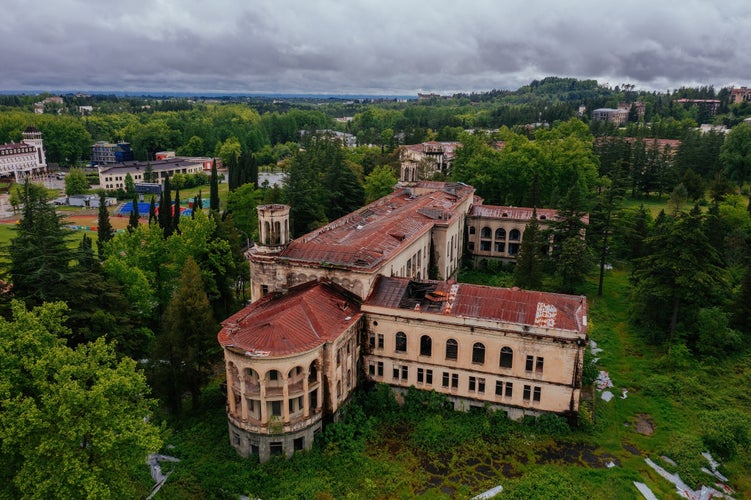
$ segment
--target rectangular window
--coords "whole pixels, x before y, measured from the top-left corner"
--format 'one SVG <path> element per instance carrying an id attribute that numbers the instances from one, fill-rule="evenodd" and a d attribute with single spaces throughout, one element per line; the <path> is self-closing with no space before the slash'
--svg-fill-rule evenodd
<path id="1" fill-rule="evenodd" d="M 403 381 L 408 379 L 408 366 L 402 366 L 401 371 Z"/>
<path id="2" fill-rule="evenodd" d="M 383 362 L 378 362 L 377 365 L 377 375 L 382 378 L 384 370 L 384 366 Z"/>
<path id="3" fill-rule="evenodd" d="M 509 397 L 510 398 L 512 397 L 513 389 L 513 383 L 509 382 L 506 382 L 505 387 L 505 397 Z"/>
<path id="4" fill-rule="evenodd" d="M 378 344 L 377 344 L 379 349 L 383 349 L 384 347 L 384 334 L 378 334 Z"/>
<path id="5" fill-rule="evenodd" d="M 536 402 L 540 402 L 541 396 L 541 387 L 534 387 L 533 398 L 534 401 Z"/>
<path id="6" fill-rule="evenodd" d="M 396 381 L 399 377 L 399 368 L 398 366 L 394 366 L 393 371 L 393 377 Z"/>
<path id="7" fill-rule="evenodd" d="M 240 445 L 241 439 L 240 441 L 240 436 L 238 433 L 234 433 L 233 431 L 233 440 L 235 445 Z"/>
<path id="8" fill-rule="evenodd" d="M 299 451 L 304 449 L 304 437 L 300 437 L 293 440 L 293 446 L 295 451 Z"/>
<path id="9" fill-rule="evenodd" d="M 341 363 L 341 356 L 342 350 L 341 348 L 337 350 L 336 355 L 336 364 L 338 367 Z"/>
<path id="10" fill-rule="evenodd" d="M 270 445 L 270 451 L 272 456 L 281 456 L 283 453 L 283 443 L 281 442 L 271 442 Z"/>
<path id="11" fill-rule="evenodd" d="M 294 413 L 295 409 L 294 402 L 296 401 L 293 399 L 289 399 L 288 402 L 289 412 L 290 414 Z"/>
<path id="12" fill-rule="evenodd" d="M 449 373 L 447 372 L 443 372 L 442 377 L 442 386 L 444 387 L 448 387 L 449 385 Z"/>
<path id="13" fill-rule="evenodd" d="M 424 372 L 423 368 L 418 368 L 417 371 L 417 382 L 419 383 L 423 383 L 424 377 Z"/>
<path id="14" fill-rule="evenodd" d="M 503 394 L 503 382 L 499 380 L 497 382 L 496 380 L 495 394 L 498 396 L 502 396 Z"/>
<path id="15" fill-rule="evenodd" d="M 525 367 L 526 371 L 531 371 L 533 370 L 534 362 L 534 357 L 530 355 L 526 356 L 526 365 Z"/>
<path id="16" fill-rule="evenodd" d="M 282 412 L 282 410 L 281 401 L 273 401 L 271 402 L 272 408 L 272 416 L 281 416 Z"/>
<path id="17" fill-rule="evenodd" d="M 490 251 L 491 249 L 491 242 L 489 241 L 481 241 L 480 244 L 480 250 L 483 251 Z"/>
<path id="18" fill-rule="evenodd" d="M 485 392 L 485 379 L 483 378 L 478 378 L 478 393 L 484 394 Z"/>
<path id="19" fill-rule="evenodd" d="M 433 381 L 433 370 L 429 369 L 427 370 L 426 371 L 426 383 L 432 385 Z"/>
<path id="20" fill-rule="evenodd" d="M 279 380 L 278 379 L 278 372 L 275 370 L 271 370 L 273 371 L 269 372 L 269 379 L 273 381 Z"/>
<path id="21" fill-rule="evenodd" d="M 531 397 L 531 386 L 527 385 L 524 385 L 523 394 L 523 400 L 525 401 L 529 401 Z"/>
<path id="22" fill-rule="evenodd" d="M 261 285 L 261 295 L 264 296 L 268 295 L 269 291 L 269 289 L 268 285 Z"/>
<path id="23" fill-rule="evenodd" d="M 370 349 L 374 349 L 376 344 L 375 343 L 375 335 L 374 333 L 370 333 L 369 336 L 369 345 Z"/>
<path id="24" fill-rule="evenodd" d="M 370 363 L 369 366 L 369 374 L 370 376 L 374 376 L 375 374 L 375 365 L 372 363 Z"/>
<path id="25" fill-rule="evenodd" d="M 537 357 L 536 360 L 536 370 L 538 373 L 542 373 L 543 371 L 544 362 L 544 358 L 542 357 Z"/>
<path id="26" fill-rule="evenodd" d="M 476 389 L 476 378 L 471 376 L 469 378 L 469 391 L 475 391 Z"/>
<path id="27" fill-rule="evenodd" d="M 458 374 L 452 374 L 452 379 L 451 384 L 452 388 L 458 388 L 459 382 L 459 378 Z"/>

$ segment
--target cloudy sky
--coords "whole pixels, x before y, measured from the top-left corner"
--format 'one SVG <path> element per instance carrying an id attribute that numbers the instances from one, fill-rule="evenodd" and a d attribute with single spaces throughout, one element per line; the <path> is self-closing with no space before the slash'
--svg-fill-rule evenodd
<path id="1" fill-rule="evenodd" d="M 119 0 L 4 0 L 0 20 L 0 90 L 153 91 L 271 93 L 340 93 L 413 95 L 417 92 L 446 92 L 517 88 L 535 79 L 553 75 L 595 79 L 613 86 L 632 82 L 638 89 L 663 90 L 686 85 L 751 85 L 751 3 L 747 0 L 597 0 Z"/>

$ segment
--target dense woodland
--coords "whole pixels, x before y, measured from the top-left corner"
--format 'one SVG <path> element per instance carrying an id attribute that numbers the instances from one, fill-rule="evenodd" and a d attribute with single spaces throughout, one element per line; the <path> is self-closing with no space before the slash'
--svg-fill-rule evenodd
<path id="1" fill-rule="evenodd" d="M 150 160 L 156 151 L 173 150 L 179 155 L 216 156 L 227 170 L 221 186 L 217 169 L 201 180 L 169 179 L 159 206 L 193 197 L 210 199 L 207 208 L 181 218 L 168 210 L 132 215 L 127 232 L 114 233 L 102 208 L 95 238 L 70 233 L 49 201 L 55 194 L 32 182 L 12 187 L 21 218 L 4 251 L 0 328 L 0 497 L 115 497 L 143 495 L 149 487 L 142 456 L 174 441 L 173 431 L 200 428 L 200 418 L 216 418 L 224 434 L 222 397 L 216 388 L 223 372 L 216 336 L 220 322 L 243 305 L 249 272 L 241 251 L 256 234 L 255 205 L 272 202 L 290 203 L 293 236 L 300 235 L 390 192 L 398 176 L 399 146 L 430 140 L 461 140 L 453 170 L 435 179 L 471 183 L 486 203 L 559 209 L 560 220 L 545 230 L 532 218 L 516 263 L 462 271 L 460 279 L 492 284 L 588 295 L 593 304 L 609 304 L 613 316 L 624 316 L 620 324 L 669 378 L 703 380 L 711 366 L 722 364 L 732 372 L 747 373 L 751 335 L 751 136 L 751 106 L 728 104 L 729 89 L 698 88 L 649 93 L 563 78 L 546 78 L 514 91 L 495 91 L 418 101 L 314 99 L 189 99 L 69 95 L 39 116 L 30 110 L 43 96 L 0 96 L 0 143 L 18 140 L 29 124 L 43 132 L 48 161 L 71 171 L 65 183 L 81 182 L 76 191 L 89 189 L 84 170 L 93 141 L 130 141 L 138 159 Z M 366 445 L 409 429 L 417 450 L 441 454 L 462 443 L 443 433 L 448 428 L 472 441 L 502 444 L 499 434 L 522 442 L 532 433 L 554 439 L 597 439 L 597 409 L 587 409 L 577 425 L 548 417 L 519 428 L 492 415 L 461 417 L 446 414 L 434 396 L 415 394 L 403 413 L 376 388 L 358 397 L 342 422 L 331 426 L 312 456 L 263 467 L 245 462 L 252 475 L 234 491 L 202 483 L 206 476 L 184 477 L 173 496 L 219 497 L 247 491 L 267 499 L 281 494 L 262 477 L 286 466 L 319 468 L 320 462 L 355 461 Z M 736 470 L 751 466 L 751 407 L 746 399 L 712 407 L 713 428 L 690 429 L 691 445 L 710 450 Z M 578 108 L 613 107 L 638 101 L 646 103 L 643 119 L 632 113 L 626 126 L 617 129 L 578 115 Z M 591 490 L 567 480 L 557 486 L 547 469 L 529 469 L 506 496 L 522 498 L 534 482 L 568 489 L 573 497 L 591 497 Z M 414 493 L 416 486 L 375 484 L 359 492 L 366 497 Z M 710 117 L 700 107 L 675 102 L 682 98 L 721 100 L 719 113 Z M 258 173 L 268 169 L 287 173 L 283 188 L 258 184 Z M 344 494 L 317 483 L 319 490 L 289 486 L 290 496 L 309 497 L 316 493 Z M 346 148 L 326 130 L 352 133 L 359 146 Z M 609 336 L 610 316 L 590 328 L 593 338 Z M 730 133 L 697 131 L 700 123 L 727 125 Z M 679 139 L 677 149 L 657 147 L 654 139 Z M 620 277 L 617 286 L 609 284 L 613 266 Z M 740 481 L 740 491 L 751 495 L 751 483 Z M 93 112 L 81 116 L 77 106 L 93 106 Z M 652 388 L 656 400 L 673 396 Z M 131 185 L 119 197 L 133 200 Z M 554 242 L 551 256 L 542 250 Z M 214 452 L 190 448 L 192 454 Z M 453 494 L 469 495 L 461 486 Z"/>

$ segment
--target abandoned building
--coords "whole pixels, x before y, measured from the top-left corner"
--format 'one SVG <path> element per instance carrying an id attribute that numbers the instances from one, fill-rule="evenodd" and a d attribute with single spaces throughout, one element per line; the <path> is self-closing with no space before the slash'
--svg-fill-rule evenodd
<path id="1" fill-rule="evenodd" d="M 486 404 L 515 418 L 547 412 L 570 415 L 578 411 L 584 348 L 587 338 L 587 306 L 585 297 L 454 283 L 453 279 L 466 248 L 500 258 L 513 258 L 509 245 L 520 243 L 532 209 L 484 206 L 470 185 L 421 181 L 397 186 L 393 193 L 295 240 L 289 234 L 289 207 L 284 205 L 258 206 L 259 242 L 247 252 L 251 273 L 251 304 L 223 322 L 219 339 L 224 351 L 227 375 L 228 415 L 231 443 L 243 456 L 256 455 L 263 461 L 275 454 L 291 455 L 296 449 L 309 449 L 326 413 L 335 415 L 357 385 L 359 376 L 388 384 L 398 393 L 411 386 L 446 394 L 457 410 Z M 537 210 L 541 222 L 555 217 L 554 211 Z"/>

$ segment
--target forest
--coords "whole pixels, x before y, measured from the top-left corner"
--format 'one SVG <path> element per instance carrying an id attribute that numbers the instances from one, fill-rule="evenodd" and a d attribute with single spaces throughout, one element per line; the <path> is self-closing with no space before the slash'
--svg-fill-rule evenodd
<path id="1" fill-rule="evenodd" d="M 644 457 L 671 457 L 672 467 L 693 489 L 715 481 L 700 471 L 703 450 L 712 452 L 739 498 L 751 493 L 751 403 L 743 390 L 751 380 L 751 129 L 749 104 L 730 104 L 730 89 L 684 88 L 662 93 L 599 85 L 596 81 L 549 77 L 518 89 L 403 101 L 384 99 L 224 99 L 66 95 L 37 115 L 31 108 L 42 96 L 0 95 L 0 143 L 18 141 L 28 125 L 42 131 L 49 165 L 81 183 L 77 190 L 133 201 L 133 188 L 104 194 L 85 173 L 94 141 L 130 142 L 137 159 L 151 161 L 157 151 L 218 158 L 211 174 L 198 180 L 168 179 L 159 206 L 193 202 L 193 216 L 179 217 L 179 210 L 132 214 L 126 231 L 113 230 L 106 207 L 99 209 L 96 231 L 73 232 L 65 224 L 66 213 L 48 203 L 58 194 L 30 181 L 8 187 L 19 208 L 14 228 L 1 230 L 3 292 L 0 297 L 0 498 L 54 497 L 75 498 L 147 497 L 152 484 L 143 458 L 154 451 L 181 458 L 158 496 L 169 498 L 223 498 L 246 494 L 262 498 L 316 498 L 471 497 L 500 483 L 506 498 L 639 498 L 633 481 L 646 482 L 662 499 L 676 493 L 644 463 Z M 237 457 L 227 438 L 221 351 L 215 338 L 221 321 L 245 305 L 249 269 L 242 253 L 256 236 L 255 206 L 264 203 L 289 203 L 295 238 L 389 193 L 398 179 L 400 146 L 429 141 L 461 141 L 451 171 L 434 178 L 471 184 L 486 203 L 558 209 L 561 220 L 544 230 L 532 218 L 516 262 L 461 269 L 459 281 L 587 295 L 592 316 L 589 335 L 605 351 L 587 361 L 585 377 L 591 386 L 600 370 L 607 370 L 629 396 L 605 403 L 593 388 L 576 423 L 552 415 L 515 423 L 493 412 L 446 412 L 439 395 L 413 390 L 401 407 L 384 387 L 366 387 L 348 404 L 339 422 L 328 425 L 313 451 L 263 464 Z M 623 126 L 589 120 L 591 109 L 643 103 L 643 116 L 633 111 Z M 285 173 L 282 187 L 259 183 L 259 171 Z M 718 99 L 716 113 L 678 99 Z M 345 147 L 332 131 L 353 134 L 357 146 Z M 633 431 L 643 421 L 651 422 L 651 434 Z M 554 242 L 550 255 L 540 250 Z"/>

